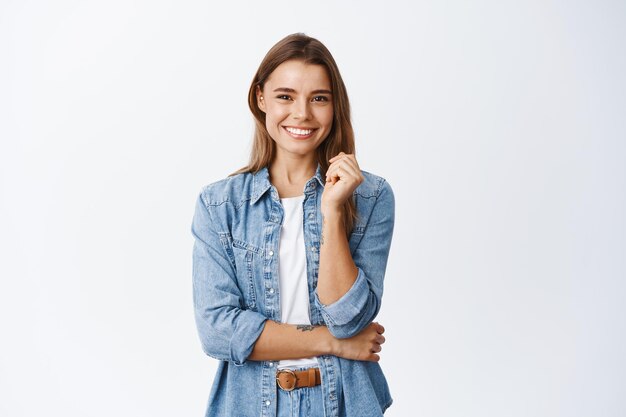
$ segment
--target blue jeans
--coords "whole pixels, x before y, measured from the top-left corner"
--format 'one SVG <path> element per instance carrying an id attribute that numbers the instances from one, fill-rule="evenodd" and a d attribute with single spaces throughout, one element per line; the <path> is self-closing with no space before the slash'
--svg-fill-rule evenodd
<path id="1" fill-rule="evenodd" d="M 297 388 L 291 391 L 286 391 L 277 386 L 277 417 L 324 417 L 324 404 L 322 396 L 322 386 L 318 385 L 313 387 L 309 387 Z M 298 368 L 295 370 L 301 370 L 306 368 Z"/>

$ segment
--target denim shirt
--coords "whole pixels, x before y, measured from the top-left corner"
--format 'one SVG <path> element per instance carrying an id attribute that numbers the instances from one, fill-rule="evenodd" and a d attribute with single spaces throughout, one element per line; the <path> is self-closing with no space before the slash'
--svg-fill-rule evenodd
<path id="1" fill-rule="evenodd" d="M 239 174 L 205 186 L 198 196 L 191 229 L 195 239 L 193 250 L 193 298 L 196 324 L 204 353 L 220 361 L 210 395 L 206 416 L 241 417 L 276 416 L 277 387 L 275 380 L 277 362 L 247 360 L 268 319 L 281 322 L 278 256 L 283 210 L 277 190 L 270 182 L 267 167 L 255 173 Z M 322 304 L 316 294 L 321 227 L 320 204 L 324 183 L 319 164 L 316 173 L 306 184 L 304 190 L 304 227 L 311 324 L 325 325 L 336 338 L 346 338 L 356 335 L 376 317 L 381 305 L 383 282 L 394 227 L 394 197 L 392 189 L 383 178 L 363 171 L 364 180 L 353 193 L 358 216 L 349 239 L 350 251 L 358 271 L 355 283 L 339 300 L 327 305 Z M 335 356 L 319 356 L 325 417 L 356 416 L 360 417 L 381 416 L 392 401 L 385 377 L 378 363 L 343 359 Z"/>

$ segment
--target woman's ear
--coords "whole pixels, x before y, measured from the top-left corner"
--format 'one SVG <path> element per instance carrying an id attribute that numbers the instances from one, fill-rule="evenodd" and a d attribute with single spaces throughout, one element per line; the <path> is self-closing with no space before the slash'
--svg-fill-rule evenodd
<path id="1" fill-rule="evenodd" d="M 256 92 L 257 104 L 258 108 L 265 113 L 266 109 L 264 99 L 263 94 L 259 86 L 256 87 Z"/>

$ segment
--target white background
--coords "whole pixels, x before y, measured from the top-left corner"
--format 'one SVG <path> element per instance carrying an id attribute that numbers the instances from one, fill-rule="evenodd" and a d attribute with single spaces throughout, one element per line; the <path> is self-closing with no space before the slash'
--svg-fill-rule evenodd
<path id="1" fill-rule="evenodd" d="M 351 98 L 360 167 L 387 178 L 396 194 L 396 226 L 380 320 L 387 329 L 382 361 L 395 401 L 387 416 L 626 416 L 626 3 L 622 1 L 298 1 L 228 2 L 155 0 L 63 1 L 1 0 L 0 11 L 0 416 L 203 416 L 216 362 L 202 353 L 193 321 L 191 290 L 191 219 L 198 190 L 246 164 L 253 127 L 245 96 L 255 70 L 270 46 L 286 35 L 300 30 L 325 42 L 339 64 Z"/>

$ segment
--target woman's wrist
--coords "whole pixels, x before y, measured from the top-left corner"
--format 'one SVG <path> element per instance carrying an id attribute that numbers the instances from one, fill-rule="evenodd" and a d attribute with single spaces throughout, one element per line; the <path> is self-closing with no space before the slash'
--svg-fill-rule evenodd
<path id="1" fill-rule="evenodd" d="M 326 326 L 320 326 L 320 330 L 321 330 L 320 334 L 321 338 L 320 343 L 321 354 L 326 355 L 330 355 L 337 356 L 338 350 L 339 352 L 339 347 L 340 341 L 332 335 Z"/>
<path id="2" fill-rule="evenodd" d="M 331 219 L 335 219 L 342 220 L 343 214 L 342 206 L 339 206 L 331 204 L 326 204 L 322 203 L 321 208 L 320 206 L 321 213 L 324 218 Z"/>

